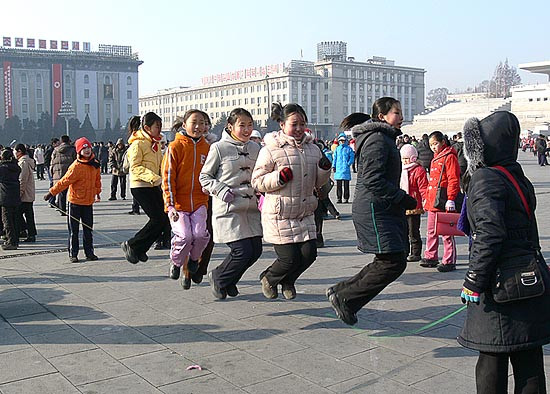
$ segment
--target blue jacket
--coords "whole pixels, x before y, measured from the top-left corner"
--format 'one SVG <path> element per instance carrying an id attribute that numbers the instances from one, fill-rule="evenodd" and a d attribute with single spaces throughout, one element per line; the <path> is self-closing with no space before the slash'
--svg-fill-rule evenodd
<path id="1" fill-rule="evenodd" d="M 352 148 L 347 143 L 338 146 L 334 153 L 332 165 L 335 170 L 334 180 L 351 180 L 351 174 L 350 167 L 354 161 L 354 152 Z"/>

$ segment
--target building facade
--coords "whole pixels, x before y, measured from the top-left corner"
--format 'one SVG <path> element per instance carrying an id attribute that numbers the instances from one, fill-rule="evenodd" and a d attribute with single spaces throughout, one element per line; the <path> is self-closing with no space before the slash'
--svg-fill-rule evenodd
<path id="1" fill-rule="evenodd" d="M 414 115 L 424 110 L 424 69 L 411 67 L 395 66 L 394 62 L 380 57 L 375 57 L 364 62 L 358 62 L 351 58 L 346 58 L 346 45 L 341 42 L 328 42 L 318 47 L 318 61 L 293 60 L 287 64 L 279 64 L 204 77 L 199 87 L 181 87 L 161 90 L 156 93 L 139 97 L 139 111 L 141 115 L 153 111 L 163 118 L 163 130 L 168 130 L 178 116 L 182 116 L 189 109 L 195 108 L 208 112 L 214 124 L 223 116 L 227 116 L 233 108 L 242 107 L 250 111 L 255 120 L 265 127 L 270 114 L 271 103 L 276 102 L 286 103 L 295 102 L 303 107 L 309 117 L 309 126 L 320 138 L 329 138 L 338 132 L 338 126 L 343 118 L 353 112 L 371 113 L 372 105 L 377 98 L 385 96 L 393 96 L 401 101 L 405 120 L 412 120 Z M 331 48 L 329 44 L 334 44 L 335 48 Z"/>
<path id="2" fill-rule="evenodd" d="M 42 113 L 49 113 L 52 117 L 52 124 L 56 122 L 57 115 L 63 102 L 69 102 L 77 118 L 81 123 L 88 115 L 95 130 L 104 130 L 107 122 L 112 126 L 118 118 L 124 126 L 129 117 L 138 113 L 138 68 L 142 63 L 135 54 L 131 54 L 131 47 L 104 45 L 99 52 L 44 50 L 0 47 L 0 65 L 2 69 L 3 82 L 0 86 L 0 124 L 3 125 L 6 119 L 16 115 L 23 121 L 26 119 L 36 121 L 40 118 Z"/>

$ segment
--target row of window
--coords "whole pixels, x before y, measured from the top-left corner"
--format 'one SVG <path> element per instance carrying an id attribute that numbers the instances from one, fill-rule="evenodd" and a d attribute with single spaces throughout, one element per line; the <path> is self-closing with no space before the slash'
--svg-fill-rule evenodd
<path id="1" fill-rule="evenodd" d="M 21 88 L 21 96 L 23 99 L 28 98 L 28 89 L 26 88 Z M 42 88 L 37 88 L 36 91 L 36 99 L 42 99 L 43 97 Z M 69 88 L 70 89 L 65 89 L 65 99 L 71 99 L 72 93 L 71 89 Z M 84 98 L 89 100 L 90 96 L 90 90 L 88 89 L 84 89 Z M 133 98 L 133 94 L 132 90 L 127 90 L 127 99 L 130 100 Z"/>
<path id="2" fill-rule="evenodd" d="M 113 84 L 112 83 L 111 77 L 107 74 L 104 78 L 104 84 L 109 85 Z M 26 73 L 21 73 L 21 83 L 25 84 L 28 82 L 27 75 Z M 36 74 L 36 80 L 37 84 L 41 84 L 42 82 L 42 75 L 40 74 Z M 132 84 L 132 80 L 131 76 L 127 76 L 126 80 L 126 84 L 127 86 L 131 86 Z M 83 80 L 84 78 L 84 84 L 88 84 L 90 83 L 90 79 L 88 74 L 85 74 Z M 71 83 L 71 78 L 68 74 L 65 77 L 65 81 L 66 85 Z"/>
<path id="3" fill-rule="evenodd" d="M 24 103 L 22 105 L 22 111 L 23 115 L 28 114 L 28 104 Z M 39 114 L 43 112 L 43 105 L 39 103 L 39 104 L 36 105 L 36 112 Z M 110 104 L 106 104 L 105 109 L 105 111 L 106 115 L 110 116 L 111 112 L 111 108 Z M 90 111 L 90 104 L 84 104 L 84 113 L 89 115 Z M 127 113 L 132 115 L 133 111 L 133 105 L 128 103 L 127 108 Z"/>
<path id="4" fill-rule="evenodd" d="M 529 102 L 538 101 L 536 102 L 544 101 L 548 101 L 548 98 L 547 97 L 541 98 L 540 97 L 535 99 L 533 98 L 529 98 L 528 100 Z"/>

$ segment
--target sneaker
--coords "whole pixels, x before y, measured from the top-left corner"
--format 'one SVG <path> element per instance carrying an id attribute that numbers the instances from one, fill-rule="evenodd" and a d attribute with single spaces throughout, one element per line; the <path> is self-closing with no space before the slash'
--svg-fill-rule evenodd
<path id="1" fill-rule="evenodd" d="M 78 257 L 74 256 L 70 256 L 69 259 L 70 263 L 78 263 L 79 261 Z"/>
<path id="2" fill-rule="evenodd" d="M 227 295 L 226 291 L 224 289 L 220 289 L 215 283 L 212 276 L 212 271 L 208 272 L 208 277 L 212 292 L 215 298 L 220 299 L 225 299 Z"/>
<path id="3" fill-rule="evenodd" d="M 419 265 L 422 267 L 428 268 L 432 268 L 436 267 L 439 263 L 440 262 L 436 259 L 430 259 L 422 258 Z"/>
<path id="4" fill-rule="evenodd" d="M 179 279 L 181 270 L 181 267 L 171 264 L 169 273 L 169 277 L 174 280 L 175 280 Z"/>
<path id="5" fill-rule="evenodd" d="M 228 296 L 233 297 L 234 297 L 238 296 L 239 292 L 237 286 L 234 284 L 233 284 L 226 287 L 225 290 Z"/>
<path id="6" fill-rule="evenodd" d="M 118 199 L 115 197 L 111 197 L 107 200 L 110 201 L 114 201 Z"/>
<path id="7" fill-rule="evenodd" d="M 456 270 L 456 264 L 440 264 L 437 266 L 437 270 L 440 272 L 450 272 Z"/>
<path id="8" fill-rule="evenodd" d="M 345 324 L 350 325 L 354 325 L 357 323 L 357 319 L 356 314 L 350 311 L 344 300 L 341 300 L 338 296 L 336 292 L 332 292 L 328 298 L 338 318 L 342 320 Z"/>
<path id="9" fill-rule="evenodd" d="M 139 260 L 135 253 L 130 246 L 129 246 L 127 241 L 126 241 L 122 243 L 121 242 L 121 247 L 124 252 L 126 260 L 131 263 L 136 265 L 139 261 Z"/>
<path id="10" fill-rule="evenodd" d="M 21 242 L 29 243 L 33 243 L 36 242 L 36 237 L 34 236 L 30 236 L 28 237 Z"/>
<path id="11" fill-rule="evenodd" d="M 296 296 L 296 289 L 294 285 L 292 284 L 282 284 L 282 291 L 283 297 L 287 300 L 291 300 L 295 298 Z"/>
<path id="12" fill-rule="evenodd" d="M 4 244 L 0 247 L 4 250 L 17 250 L 17 246 L 12 244 Z"/>
<path id="13" fill-rule="evenodd" d="M 94 254 L 90 254 L 92 255 L 87 255 L 86 258 L 87 261 L 96 261 L 100 258 Z"/>
<path id="14" fill-rule="evenodd" d="M 198 272 L 191 274 L 191 278 L 194 283 L 199 284 L 202 282 L 203 278 L 203 274 Z"/>
<path id="15" fill-rule="evenodd" d="M 417 262 L 421 260 L 421 257 L 419 256 L 414 255 L 410 255 L 407 257 L 407 261 L 410 262 Z"/>
<path id="16" fill-rule="evenodd" d="M 189 257 L 187 264 L 187 270 L 192 274 L 197 272 L 199 267 L 198 261 L 197 260 L 193 260 L 190 258 Z"/>
<path id="17" fill-rule="evenodd" d="M 266 277 L 265 276 L 261 278 L 261 280 L 262 292 L 265 297 L 269 299 L 274 299 L 278 297 L 278 293 L 277 288 L 270 285 Z"/>
<path id="18" fill-rule="evenodd" d="M 185 290 L 189 290 L 191 287 L 191 278 L 184 276 L 182 279 L 181 284 L 183 289 Z"/>
<path id="19" fill-rule="evenodd" d="M 137 255 L 138 260 L 144 262 L 146 262 L 148 259 L 148 257 L 146 253 L 144 252 L 139 252 Z"/>

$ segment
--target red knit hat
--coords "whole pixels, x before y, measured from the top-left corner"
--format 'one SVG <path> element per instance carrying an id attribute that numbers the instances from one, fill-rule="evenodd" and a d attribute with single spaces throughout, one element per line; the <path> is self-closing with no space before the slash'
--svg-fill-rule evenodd
<path id="1" fill-rule="evenodd" d="M 75 146 L 77 154 L 80 154 L 83 148 L 90 147 L 91 149 L 92 145 L 88 139 L 84 137 L 81 137 L 75 141 Z"/>

